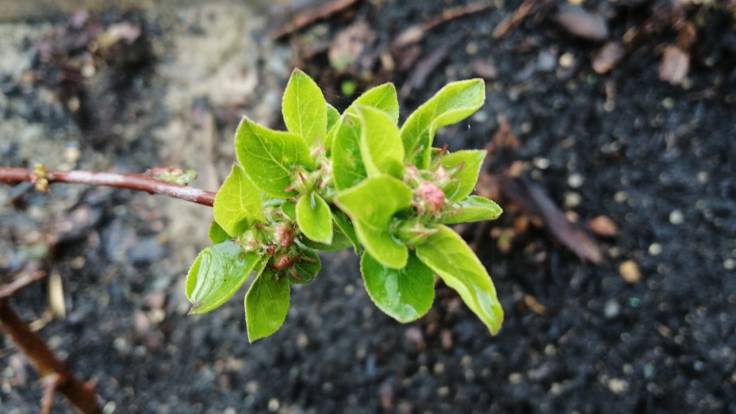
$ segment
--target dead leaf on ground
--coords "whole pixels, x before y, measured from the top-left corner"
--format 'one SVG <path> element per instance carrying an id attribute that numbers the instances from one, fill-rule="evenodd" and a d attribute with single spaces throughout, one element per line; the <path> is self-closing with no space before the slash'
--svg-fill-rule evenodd
<path id="1" fill-rule="evenodd" d="M 376 39 L 376 34 L 370 27 L 367 22 L 361 20 L 352 24 L 338 33 L 331 44 L 328 53 L 328 58 L 331 66 L 339 71 L 343 71 L 357 63 L 364 54 L 367 49 Z"/>
<path id="2" fill-rule="evenodd" d="M 615 222 L 613 222 L 610 218 L 601 215 L 596 217 L 592 219 L 588 222 L 588 227 L 594 234 L 605 237 L 611 237 L 615 236 L 618 232 L 618 228 Z"/>
<path id="3" fill-rule="evenodd" d="M 672 84 L 678 84 L 682 82 L 688 73 L 690 60 L 689 54 L 678 47 L 679 46 L 669 45 L 664 50 L 659 68 L 659 76 L 661 80 L 666 81 Z"/>
<path id="4" fill-rule="evenodd" d="M 625 54 L 625 50 L 621 44 L 617 42 L 608 42 L 595 53 L 593 57 L 592 67 L 596 73 L 601 74 L 608 73 L 621 59 Z"/>
<path id="5" fill-rule="evenodd" d="M 598 14 L 590 12 L 579 6 L 566 4 L 561 6 L 555 20 L 567 31 L 571 34 L 584 39 L 596 41 L 601 41 L 607 39 L 609 34 L 609 30 L 606 20 Z"/>

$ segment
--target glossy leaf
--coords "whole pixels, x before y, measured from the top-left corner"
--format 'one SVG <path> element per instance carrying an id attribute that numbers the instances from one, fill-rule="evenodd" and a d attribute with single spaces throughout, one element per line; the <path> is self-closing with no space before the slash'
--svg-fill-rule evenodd
<path id="1" fill-rule="evenodd" d="M 327 104 L 320 88 L 309 76 L 299 69 L 295 69 L 292 73 L 283 95 L 282 102 L 282 115 L 288 131 L 301 137 L 311 146 L 325 137 L 327 129 Z"/>
<path id="2" fill-rule="evenodd" d="M 262 201 L 259 190 L 246 175 L 242 167 L 236 164 L 232 168 L 230 173 L 216 194 L 213 209 L 213 214 L 216 221 L 224 231 L 232 237 L 236 237 L 248 226 L 253 222 L 264 220 Z"/>
<path id="3" fill-rule="evenodd" d="M 317 194 L 314 192 L 308 195 L 302 195 L 297 202 L 296 207 L 296 219 L 299 227 L 303 234 L 311 240 L 329 245 L 332 241 L 333 236 L 332 219 L 332 215 L 329 205 Z"/>
<path id="4" fill-rule="evenodd" d="M 281 327 L 287 315 L 290 301 L 290 285 L 287 277 L 276 275 L 273 270 L 266 268 L 251 285 L 245 297 L 245 314 L 248 338 L 251 343 L 259 339 L 272 335 Z"/>
<path id="5" fill-rule="evenodd" d="M 485 83 L 481 78 L 461 81 L 452 82 L 443 87 L 431 98 L 412 113 L 401 128 L 401 135 L 405 150 L 406 160 L 414 162 L 420 168 L 426 168 L 429 163 L 431 152 L 431 147 L 436 132 L 439 128 L 459 122 L 478 110 L 483 105 L 485 98 Z"/>
<path id="6" fill-rule="evenodd" d="M 333 210 L 333 220 L 336 228 L 340 229 L 340 233 L 344 234 L 349 240 L 356 253 L 359 251 L 359 247 L 360 243 L 357 237 L 354 227 L 347 216 L 342 212 L 338 210 Z"/>
<path id="7" fill-rule="evenodd" d="M 368 106 L 357 106 L 356 110 L 361 120 L 361 135 L 360 146 L 361 156 L 368 176 L 372 177 L 387 174 L 400 179 L 403 177 L 404 168 L 403 163 L 404 153 L 398 127 L 385 112 Z"/>
<path id="8" fill-rule="evenodd" d="M 473 190 L 477 181 L 481 166 L 486 155 L 486 150 L 463 150 L 451 153 L 441 158 L 440 165 L 449 171 L 455 171 L 452 175 L 452 179 L 449 184 L 443 187 L 446 197 L 451 200 L 456 201 L 462 200 L 470 194 Z"/>
<path id="9" fill-rule="evenodd" d="M 191 314 L 202 314 L 218 308 L 234 295 L 243 285 L 247 280 L 251 272 L 264 260 L 254 253 L 244 253 L 239 245 L 231 241 L 226 241 L 202 250 L 199 254 L 189 270 L 186 283 L 186 294 L 188 299 L 192 304 Z"/>
<path id="10" fill-rule="evenodd" d="M 328 103 L 326 105 L 326 112 L 327 116 L 326 129 L 329 136 L 331 129 L 337 124 L 340 117 L 340 113 L 335 107 Z"/>
<path id="11" fill-rule="evenodd" d="M 294 267 L 296 273 L 289 278 L 292 283 L 299 284 L 309 283 L 315 279 L 321 268 L 321 261 L 319 255 L 315 252 L 305 249 L 301 249 L 299 259 L 295 262 Z"/>
<path id="12" fill-rule="evenodd" d="M 433 271 L 420 262 L 412 252 L 409 257 L 406 267 L 402 269 L 392 269 L 383 265 L 371 257 L 368 253 L 364 252 L 361 259 L 361 271 L 365 286 L 369 296 L 379 309 L 388 315 L 402 323 L 410 322 L 419 318 L 428 312 L 432 305 L 435 293 Z"/>
<path id="13" fill-rule="evenodd" d="M 416 247 L 416 254 L 419 259 L 442 278 L 446 285 L 456 290 L 466 305 L 475 313 L 494 335 L 498 332 L 503 321 L 503 310 L 499 301 L 492 281 L 485 268 L 471 249 L 459 235 L 446 226 L 438 226 L 438 232 L 429 237 L 426 242 Z"/>
<path id="14" fill-rule="evenodd" d="M 285 190 L 291 185 L 293 166 L 300 164 L 309 167 L 313 165 L 307 146 L 300 136 L 285 132 L 272 130 L 257 124 L 245 117 L 241 122 L 236 133 L 235 145 L 238 160 L 253 183 L 264 192 L 272 196 L 286 198 L 295 193 Z"/>
<path id="15" fill-rule="evenodd" d="M 210 225 L 208 232 L 208 238 L 213 244 L 217 244 L 226 241 L 230 239 L 230 237 L 221 226 L 218 225 L 216 221 L 213 220 Z"/>
<path id="16" fill-rule="evenodd" d="M 351 105 L 352 109 L 358 106 L 369 106 L 380 110 L 386 113 L 395 125 L 398 121 L 399 117 L 399 106 L 397 94 L 395 87 L 392 83 L 384 83 L 366 91 L 357 98 Z"/>
<path id="17" fill-rule="evenodd" d="M 340 190 L 349 188 L 357 184 L 368 175 L 362 160 L 360 143 L 361 139 L 361 124 L 356 111 L 356 107 L 363 106 L 373 107 L 387 113 L 394 123 L 398 121 L 398 101 L 395 88 L 392 84 L 387 83 L 370 89 L 357 98 L 339 119 L 328 140 L 328 147 L 331 147 L 333 167 L 333 176 L 336 188 Z"/>
<path id="18" fill-rule="evenodd" d="M 360 184 L 336 195 L 335 202 L 351 219 L 359 239 L 373 258 L 388 267 L 397 269 L 405 267 L 408 256 L 408 250 L 406 246 L 391 235 L 391 224 L 393 217 L 397 212 L 409 208 L 411 204 L 412 194 L 411 189 L 401 181 L 389 176 L 381 176 L 367 179 Z"/>
<path id="19" fill-rule="evenodd" d="M 495 220 L 501 215 L 503 211 L 499 205 L 493 201 L 480 196 L 470 196 L 458 204 L 458 206 L 447 214 L 442 221 L 445 224 L 453 224 L 491 220 Z"/>

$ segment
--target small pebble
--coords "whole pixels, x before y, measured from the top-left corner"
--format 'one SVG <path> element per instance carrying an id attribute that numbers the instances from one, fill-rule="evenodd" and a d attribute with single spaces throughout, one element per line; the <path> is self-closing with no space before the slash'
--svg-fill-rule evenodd
<path id="1" fill-rule="evenodd" d="M 277 412 L 280 406 L 280 402 L 278 400 L 278 399 L 273 398 L 269 400 L 268 405 L 268 410 L 272 412 Z"/>
<path id="2" fill-rule="evenodd" d="M 546 170 L 550 165 L 550 163 L 549 159 L 537 157 L 533 161 L 533 165 L 537 168 L 542 170 Z"/>
<path id="3" fill-rule="evenodd" d="M 622 278 L 628 283 L 638 283 L 641 279 L 641 273 L 637 264 L 637 263 L 632 260 L 628 260 L 621 263 L 619 267 L 619 272 Z"/>
<path id="4" fill-rule="evenodd" d="M 523 374 L 517 373 L 516 372 L 510 374 L 508 379 L 511 384 L 517 384 L 521 382 L 523 378 L 522 375 Z"/>
<path id="5" fill-rule="evenodd" d="M 584 178 L 579 174 L 576 173 L 569 176 L 567 181 L 569 186 L 573 188 L 577 188 L 581 187 L 584 181 Z"/>
<path id="6" fill-rule="evenodd" d="M 572 192 L 567 192 L 564 196 L 564 203 L 565 207 L 569 208 L 573 208 L 578 206 L 580 205 L 582 201 L 582 197 L 578 193 Z"/>
<path id="7" fill-rule="evenodd" d="M 683 213 L 679 210 L 674 210 L 670 213 L 669 218 L 669 220 L 671 224 L 675 225 L 679 225 L 683 223 L 684 221 L 684 217 Z"/>
<path id="8" fill-rule="evenodd" d="M 610 319 L 614 318 L 618 316 L 620 312 L 620 306 L 617 301 L 616 301 L 612 299 L 606 302 L 604 310 L 604 314 L 606 318 Z"/>
<path id="9" fill-rule="evenodd" d="M 608 386 L 609 390 L 615 394 L 621 394 L 627 390 L 628 386 L 628 382 L 624 380 L 615 378 L 613 378 L 608 381 Z"/>
<path id="10" fill-rule="evenodd" d="M 736 269 L 736 260 L 730 258 L 725 260 L 724 259 L 723 265 L 724 269 L 729 270 L 731 270 Z"/>
<path id="11" fill-rule="evenodd" d="M 661 244 L 657 243 L 653 243 L 649 246 L 648 251 L 651 256 L 657 256 L 662 253 L 662 248 Z"/>
<path id="12" fill-rule="evenodd" d="M 618 191 L 620 192 L 616 192 L 614 196 L 614 201 L 616 201 L 618 203 L 623 203 L 627 201 L 628 199 L 628 195 L 627 193 L 623 191 Z"/>
<path id="13" fill-rule="evenodd" d="M 573 54 L 569 52 L 564 52 L 559 58 L 559 64 L 564 68 L 568 68 L 572 67 L 575 63 L 575 58 Z"/>

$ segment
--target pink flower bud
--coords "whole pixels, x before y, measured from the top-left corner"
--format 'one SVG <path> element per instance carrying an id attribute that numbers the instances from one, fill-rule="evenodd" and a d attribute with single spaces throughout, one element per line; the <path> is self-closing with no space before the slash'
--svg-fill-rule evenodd
<path id="1" fill-rule="evenodd" d="M 430 182 L 422 181 L 415 192 L 421 203 L 429 213 L 433 213 L 442 209 L 444 203 L 445 197 L 444 193 L 438 186 Z"/>

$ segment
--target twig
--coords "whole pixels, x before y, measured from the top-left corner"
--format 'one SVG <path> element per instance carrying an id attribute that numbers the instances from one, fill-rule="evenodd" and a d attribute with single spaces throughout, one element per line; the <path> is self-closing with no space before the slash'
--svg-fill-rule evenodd
<path id="1" fill-rule="evenodd" d="M 442 13 L 423 22 L 412 26 L 401 32 L 395 39 L 392 44 L 393 49 L 401 48 L 419 42 L 424 36 L 428 32 L 438 26 L 453 20 L 490 9 L 494 6 L 492 2 L 483 0 L 463 5 L 449 8 L 442 11 Z"/>
<path id="2" fill-rule="evenodd" d="M 516 9 L 512 15 L 502 20 L 495 28 L 493 32 L 493 37 L 496 39 L 503 37 L 510 31 L 522 23 L 532 12 L 536 7 L 545 5 L 549 0 L 524 0 L 520 6 Z"/>
<path id="3" fill-rule="evenodd" d="M 25 272 L 19 277 L 4 285 L 0 285 L 0 300 L 8 298 L 12 296 L 17 292 L 27 286 L 41 279 L 46 276 L 46 271 L 37 270 L 35 271 Z"/>
<path id="4" fill-rule="evenodd" d="M 72 375 L 65 363 L 58 359 L 39 336 L 31 330 L 25 322 L 18 316 L 5 299 L 0 299 L 0 327 L 12 340 L 15 344 L 32 362 L 43 379 L 49 376 L 55 376 L 55 389 L 62 393 L 81 413 L 98 413 L 99 409 L 95 393 L 91 386 L 85 384 Z"/>
<path id="5" fill-rule="evenodd" d="M 303 29 L 311 25 L 320 20 L 326 19 L 335 14 L 343 11 L 351 7 L 356 4 L 359 0 L 332 0 L 314 9 L 308 9 L 295 16 L 290 22 L 274 32 L 271 36 L 274 40 L 279 40 L 295 32 Z"/>
<path id="6" fill-rule="evenodd" d="M 207 206 L 213 206 L 215 193 L 209 191 L 178 185 L 140 174 L 129 174 L 81 171 L 49 171 L 44 173 L 44 179 L 49 183 L 70 183 L 112 187 L 163 195 Z M 0 182 L 10 184 L 25 182 L 35 182 L 38 178 L 34 170 L 22 168 L 0 168 Z"/>

